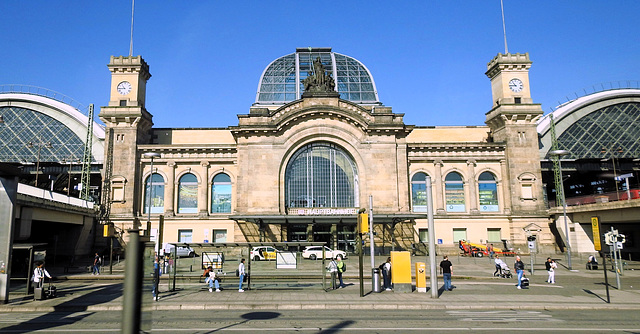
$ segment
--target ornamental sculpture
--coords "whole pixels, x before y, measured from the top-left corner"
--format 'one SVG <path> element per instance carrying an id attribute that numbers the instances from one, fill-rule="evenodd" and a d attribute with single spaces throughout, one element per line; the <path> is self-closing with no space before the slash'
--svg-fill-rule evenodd
<path id="1" fill-rule="evenodd" d="M 304 86 L 304 93 L 335 93 L 335 82 L 332 76 L 326 73 L 323 65 L 319 56 L 313 62 L 313 73 L 310 71 L 308 71 L 308 75 L 302 82 Z"/>

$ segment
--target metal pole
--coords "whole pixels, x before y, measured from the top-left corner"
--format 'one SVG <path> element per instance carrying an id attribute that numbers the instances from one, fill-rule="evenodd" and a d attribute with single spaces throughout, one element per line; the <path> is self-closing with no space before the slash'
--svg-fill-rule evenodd
<path id="1" fill-rule="evenodd" d="M 142 246 L 139 233 L 140 229 L 129 229 L 129 241 L 127 245 L 127 251 L 126 272 L 124 284 L 123 303 L 123 310 L 122 333 L 129 334 L 138 334 L 140 331 L 142 286 L 143 260 Z"/>
<path id="2" fill-rule="evenodd" d="M 151 235 L 151 219 L 150 221 L 151 213 L 151 204 L 153 188 L 152 184 L 153 174 L 153 164 L 154 156 L 151 156 L 150 170 L 149 181 L 148 212 L 147 228 L 145 232 L 146 235 L 149 236 Z"/>
<path id="3" fill-rule="evenodd" d="M 614 232 L 614 240 L 613 244 L 610 246 L 610 250 L 613 254 L 614 262 L 614 270 L 616 274 L 616 278 L 617 290 L 621 290 L 620 274 L 618 266 L 617 250 L 617 246 L 616 242 L 618 234 L 616 230 L 615 233 L 612 225 L 611 230 L 613 232 Z"/>
<path id="4" fill-rule="evenodd" d="M 363 271 L 363 249 L 362 245 L 363 241 L 363 234 L 358 231 L 358 243 L 359 265 L 359 273 L 360 293 L 360 297 L 364 297 L 364 292 Z"/>
<path id="5" fill-rule="evenodd" d="M 607 303 L 611 303 L 610 302 L 609 285 L 608 280 L 606 264 L 606 259 L 605 255 L 603 251 L 600 252 L 602 258 L 603 266 L 603 270 L 604 274 L 605 282 L 607 297 Z"/>
<path id="6" fill-rule="evenodd" d="M 568 269 L 572 271 L 571 253 L 570 238 L 566 211 L 567 207 L 566 203 L 566 199 L 563 182 L 561 162 L 562 161 L 558 160 L 560 168 L 560 185 L 562 189 L 562 195 L 563 215 L 564 223 L 566 239 L 567 253 L 567 259 Z"/>
<path id="7" fill-rule="evenodd" d="M 370 208 L 369 215 L 369 229 L 370 247 L 371 267 L 372 271 L 375 267 L 374 250 L 375 245 L 374 244 L 374 234 L 373 227 L 374 229 L 373 220 L 373 198 L 371 194 L 369 197 L 369 204 Z"/>
<path id="8" fill-rule="evenodd" d="M 430 271 L 431 298 L 439 298 L 438 291 L 437 274 L 436 261 L 435 238 L 435 227 L 433 213 L 432 188 L 431 177 L 427 175 L 426 178 L 426 194 L 427 206 L 428 228 L 428 251 Z"/>
<path id="9" fill-rule="evenodd" d="M 110 236 L 110 247 L 109 264 L 109 273 L 112 274 L 113 274 L 113 238 L 114 237 Z"/>

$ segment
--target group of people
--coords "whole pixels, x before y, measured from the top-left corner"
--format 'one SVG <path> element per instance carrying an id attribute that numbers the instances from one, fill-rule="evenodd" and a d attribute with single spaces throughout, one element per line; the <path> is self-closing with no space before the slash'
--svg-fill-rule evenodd
<path id="1" fill-rule="evenodd" d="M 330 273 L 331 277 L 331 286 L 333 290 L 346 287 L 343 281 L 343 274 L 346 270 L 346 265 L 343 260 L 341 256 L 336 256 L 338 257 L 332 258 L 332 260 L 326 268 L 329 273 Z M 337 281 L 339 281 L 339 285 L 337 285 Z"/>
<path id="2" fill-rule="evenodd" d="M 208 266 L 205 270 L 202 275 L 205 279 L 205 283 L 209 285 L 208 286 L 209 292 L 213 292 L 215 286 L 215 292 L 221 292 L 220 285 L 222 278 L 218 275 L 218 271 L 214 270 L 212 266 Z M 239 279 L 239 287 L 238 292 L 244 292 L 243 285 L 246 276 L 245 267 L 245 258 L 242 258 L 237 269 L 236 274 Z"/>

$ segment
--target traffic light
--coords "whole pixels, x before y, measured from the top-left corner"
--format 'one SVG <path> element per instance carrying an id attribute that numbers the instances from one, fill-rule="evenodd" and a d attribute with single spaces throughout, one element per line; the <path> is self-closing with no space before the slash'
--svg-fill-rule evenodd
<path id="1" fill-rule="evenodd" d="M 358 223 L 358 227 L 359 233 L 363 234 L 368 233 L 368 229 L 369 223 L 368 218 L 368 214 L 364 213 L 359 213 L 357 219 Z"/>
<path id="2" fill-rule="evenodd" d="M 621 243 L 625 243 L 626 241 L 626 236 L 623 234 L 619 234 L 618 236 L 617 234 L 617 239 L 616 241 Z"/>

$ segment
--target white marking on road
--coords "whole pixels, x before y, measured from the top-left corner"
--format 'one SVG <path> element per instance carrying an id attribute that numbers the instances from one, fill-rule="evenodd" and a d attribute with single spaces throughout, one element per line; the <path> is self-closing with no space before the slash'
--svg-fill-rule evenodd
<path id="1" fill-rule="evenodd" d="M 448 314 L 458 317 L 457 321 L 490 321 L 494 322 L 497 321 L 505 322 L 528 321 L 562 321 L 558 319 L 553 319 L 551 315 L 535 311 L 512 311 L 507 310 L 503 311 L 447 311 Z"/>

